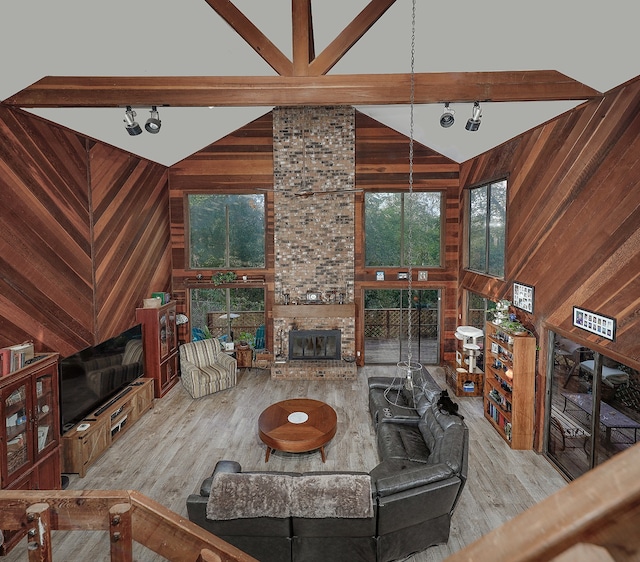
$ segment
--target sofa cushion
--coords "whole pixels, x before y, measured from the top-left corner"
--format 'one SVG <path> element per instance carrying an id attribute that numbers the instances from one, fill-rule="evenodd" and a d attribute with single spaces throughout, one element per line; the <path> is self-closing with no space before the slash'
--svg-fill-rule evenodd
<path id="1" fill-rule="evenodd" d="M 316 518 L 366 518 L 373 517 L 371 479 L 368 474 L 334 473 L 303 475 L 297 476 L 285 473 L 245 473 L 221 472 L 215 474 L 211 483 L 211 489 L 206 511 L 207 518 L 213 520 L 225 520 L 260 517 L 281 518 L 289 517 Z"/>
<path id="2" fill-rule="evenodd" d="M 387 459 L 393 458 L 400 459 L 405 459 L 417 462 L 428 462 L 430 451 L 419 429 L 414 425 L 398 422 L 390 422 L 379 424 L 377 432 L 377 438 L 379 451 L 382 458 Z"/>
<path id="3" fill-rule="evenodd" d="M 290 502 L 290 508 L 292 517 L 313 518 L 366 518 L 373 517 L 373 507 L 371 485 L 371 477 L 367 474 L 344 474 L 329 473 L 325 474 L 305 475 L 291 479 Z"/>
<path id="4" fill-rule="evenodd" d="M 291 476 L 274 473 L 221 473 L 216 475 L 213 481 L 206 511 L 207 518 L 215 520 L 226 520 L 242 518 L 261 517 L 286 518 L 290 513 L 290 498 Z"/>
<path id="5" fill-rule="evenodd" d="M 465 447 L 465 427 L 461 417 L 441 411 L 438 407 L 437 403 L 433 403 L 425 412 L 418 424 L 421 433 L 430 450 L 428 462 L 432 464 L 445 463 L 456 473 L 460 474 Z"/>

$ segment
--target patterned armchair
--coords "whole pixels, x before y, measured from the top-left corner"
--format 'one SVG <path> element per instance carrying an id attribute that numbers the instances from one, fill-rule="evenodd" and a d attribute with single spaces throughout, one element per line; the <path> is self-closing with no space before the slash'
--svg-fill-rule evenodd
<path id="1" fill-rule="evenodd" d="M 236 360 L 222 351 L 219 341 L 215 339 L 206 339 L 184 344 L 180 346 L 181 383 L 193 398 L 198 398 L 235 386 L 237 382 L 237 367 Z"/>

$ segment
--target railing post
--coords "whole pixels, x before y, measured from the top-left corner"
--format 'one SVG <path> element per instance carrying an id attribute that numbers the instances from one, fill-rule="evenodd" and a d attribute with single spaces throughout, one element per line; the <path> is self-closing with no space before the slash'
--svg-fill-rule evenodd
<path id="1" fill-rule="evenodd" d="M 29 562 L 52 562 L 51 541 L 51 514 L 49 505 L 46 503 L 36 503 L 27 507 L 26 514 L 28 525 L 27 535 L 28 539 L 27 545 Z"/>
<path id="2" fill-rule="evenodd" d="M 216 553 L 208 549 L 202 549 L 196 561 L 194 562 L 221 562 L 221 557 Z"/>
<path id="3" fill-rule="evenodd" d="M 112 562 L 132 562 L 132 529 L 131 504 L 116 504 L 109 509 L 110 527 L 110 556 Z"/>

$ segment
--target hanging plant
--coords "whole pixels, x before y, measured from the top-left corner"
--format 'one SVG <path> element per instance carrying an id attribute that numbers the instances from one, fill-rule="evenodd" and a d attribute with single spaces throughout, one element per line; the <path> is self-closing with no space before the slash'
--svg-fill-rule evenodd
<path id="1" fill-rule="evenodd" d="M 211 279 L 212 283 L 216 286 L 226 283 L 230 283 L 236 280 L 237 276 L 235 272 L 229 271 L 225 271 L 223 272 L 219 272 L 213 275 Z"/>

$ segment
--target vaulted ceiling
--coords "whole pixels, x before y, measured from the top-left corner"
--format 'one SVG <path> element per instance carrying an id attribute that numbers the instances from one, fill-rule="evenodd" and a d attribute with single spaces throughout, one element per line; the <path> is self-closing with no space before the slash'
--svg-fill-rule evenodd
<path id="1" fill-rule="evenodd" d="M 108 2 L 25 0 L 2 6 L 3 25 L 0 99 L 97 139 L 169 166 L 279 105 L 348 104 L 399 131 L 409 135 L 411 86 L 412 0 L 166 0 L 112 0 Z M 614 7 L 599 0 L 539 0 L 526 8 L 509 0 L 490 0 L 470 6 L 463 0 L 439 3 L 416 0 L 414 53 L 415 87 L 414 133 L 416 140 L 461 163 L 640 74 L 636 41 L 637 1 L 618 0 Z M 161 133 L 130 137 L 123 127 L 125 105 L 133 105 L 142 125 L 152 104 L 160 106 Z M 469 133 L 464 127 L 474 100 L 481 101 L 483 118 L 479 131 Z M 438 125 L 444 101 L 450 101 L 456 117 L 455 125 L 445 130 Z"/>

